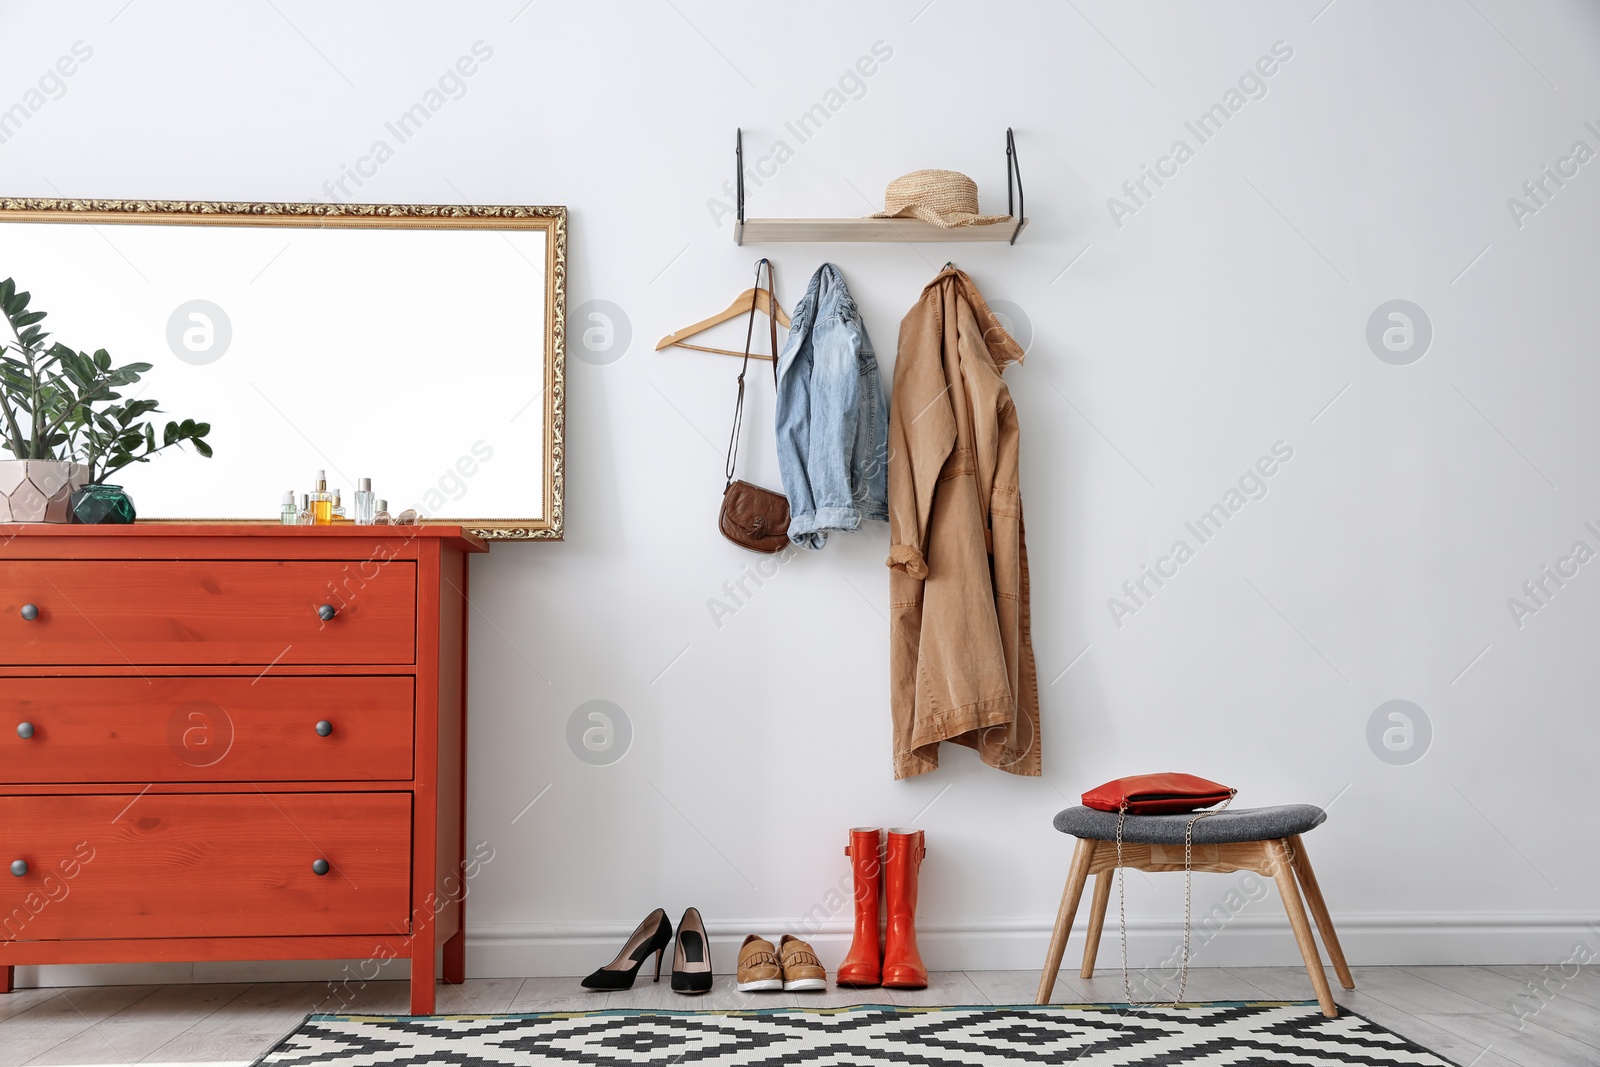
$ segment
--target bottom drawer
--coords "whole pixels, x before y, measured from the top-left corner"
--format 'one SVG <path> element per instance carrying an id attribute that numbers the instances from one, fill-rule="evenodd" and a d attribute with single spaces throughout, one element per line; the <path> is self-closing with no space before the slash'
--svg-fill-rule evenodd
<path id="1" fill-rule="evenodd" d="M 0 797 L 0 940 L 356 934 L 408 933 L 411 848 L 411 797 L 410 793 L 254 794 L 147 794 Z"/>

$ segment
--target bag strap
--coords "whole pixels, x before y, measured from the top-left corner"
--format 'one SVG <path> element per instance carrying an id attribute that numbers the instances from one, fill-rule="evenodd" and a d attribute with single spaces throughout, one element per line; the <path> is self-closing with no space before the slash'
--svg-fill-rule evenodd
<path id="1" fill-rule="evenodd" d="M 764 257 L 757 261 L 747 328 L 747 335 L 742 366 L 737 380 L 738 388 L 735 413 L 725 468 L 725 494 L 734 479 L 745 395 L 745 380 L 750 357 L 754 323 L 758 306 L 757 295 L 760 289 L 761 271 L 764 264 L 767 271 L 767 292 L 769 299 L 769 323 L 774 383 L 776 388 L 778 355 L 777 330 L 775 314 L 776 306 L 772 263 Z"/>
<path id="2" fill-rule="evenodd" d="M 1157 1001 L 1134 1001 L 1128 968 L 1124 870 L 1123 861 L 1124 825 L 1130 798 L 1124 797 L 1118 812 L 1115 839 L 1123 991 L 1128 1005 L 1154 1005 L 1176 1007 L 1183 1004 L 1189 975 L 1190 954 L 1190 936 L 1192 921 L 1192 837 L 1195 824 L 1203 818 L 1217 814 L 1227 809 L 1238 793 L 1234 788 L 1218 808 L 1196 812 L 1186 825 L 1184 866 L 1185 878 L 1185 911 L 1179 988 L 1171 1002 Z"/>

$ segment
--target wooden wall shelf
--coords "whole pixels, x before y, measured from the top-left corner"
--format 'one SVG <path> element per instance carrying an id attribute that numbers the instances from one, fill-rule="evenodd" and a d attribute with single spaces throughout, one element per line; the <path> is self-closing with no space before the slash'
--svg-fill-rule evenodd
<path id="1" fill-rule="evenodd" d="M 735 235 L 736 243 L 858 242 L 877 243 L 903 242 L 924 243 L 954 242 L 969 243 L 1014 243 L 1015 237 L 1026 227 L 1027 219 L 1008 219 L 998 223 L 950 228 L 944 228 L 916 219 L 876 219 L 870 218 L 802 219 L 744 219 Z"/>
<path id="2" fill-rule="evenodd" d="M 944 228 L 917 219 L 849 218 L 798 219 L 788 218 L 747 219 L 745 213 L 744 172 L 742 162 L 742 129 L 736 129 L 736 167 L 737 213 L 734 234 L 735 243 L 870 243 L 1014 243 L 1027 224 L 1023 194 L 1012 129 L 1006 128 L 1006 143 L 1008 191 L 1007 217 L 1004 221 L 984 225 Z"/>

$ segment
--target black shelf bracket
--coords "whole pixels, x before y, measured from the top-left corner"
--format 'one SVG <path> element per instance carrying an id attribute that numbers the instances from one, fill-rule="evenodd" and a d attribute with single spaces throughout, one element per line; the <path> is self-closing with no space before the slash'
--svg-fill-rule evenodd
<path id="1" fill-rule="evenodd" d="M 742 245 L 745 216 L 745 200 L 744 177 L 742 162 L 742 128 L 736 128 L 736 220 L 735 245 Z"/>
<path id="2" fill-rule="evenodd" d="M 1022 185 L 1015 147 L 1012 127 L 1006 129 L 1006 143 L 1008 194 L 1008 214 L 1016 220 L 1016 227 L 1008 243 L 1014 245 L 1025 220 L 1025 211 Z M 1015 201 L 1013 207 L 1013 182 L 1015 186 Z"/>

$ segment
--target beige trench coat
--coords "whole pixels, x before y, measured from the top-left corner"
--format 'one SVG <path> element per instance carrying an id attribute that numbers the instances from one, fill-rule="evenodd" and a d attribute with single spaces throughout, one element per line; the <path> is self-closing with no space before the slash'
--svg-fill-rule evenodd
<path id="1" fill-rule="evenodd" d="M 890 525 L 891 676 L 895 779 L 911 777 L 937 768 L 939 742 L 950 741 L 975 749 L 986 764 L 1016 774 L 1041 775 L 1038 686 L 1030 630 L 1029 585 L 1019 478 L 1019 427 L 1013 402 L 1001 374 L 1010 363 L 1023 361 L 1022 348 L 1005 331 L 967 275 L 949 267 L 930 283 L 902 323 L 891 399 L 888 482 Z"/>

